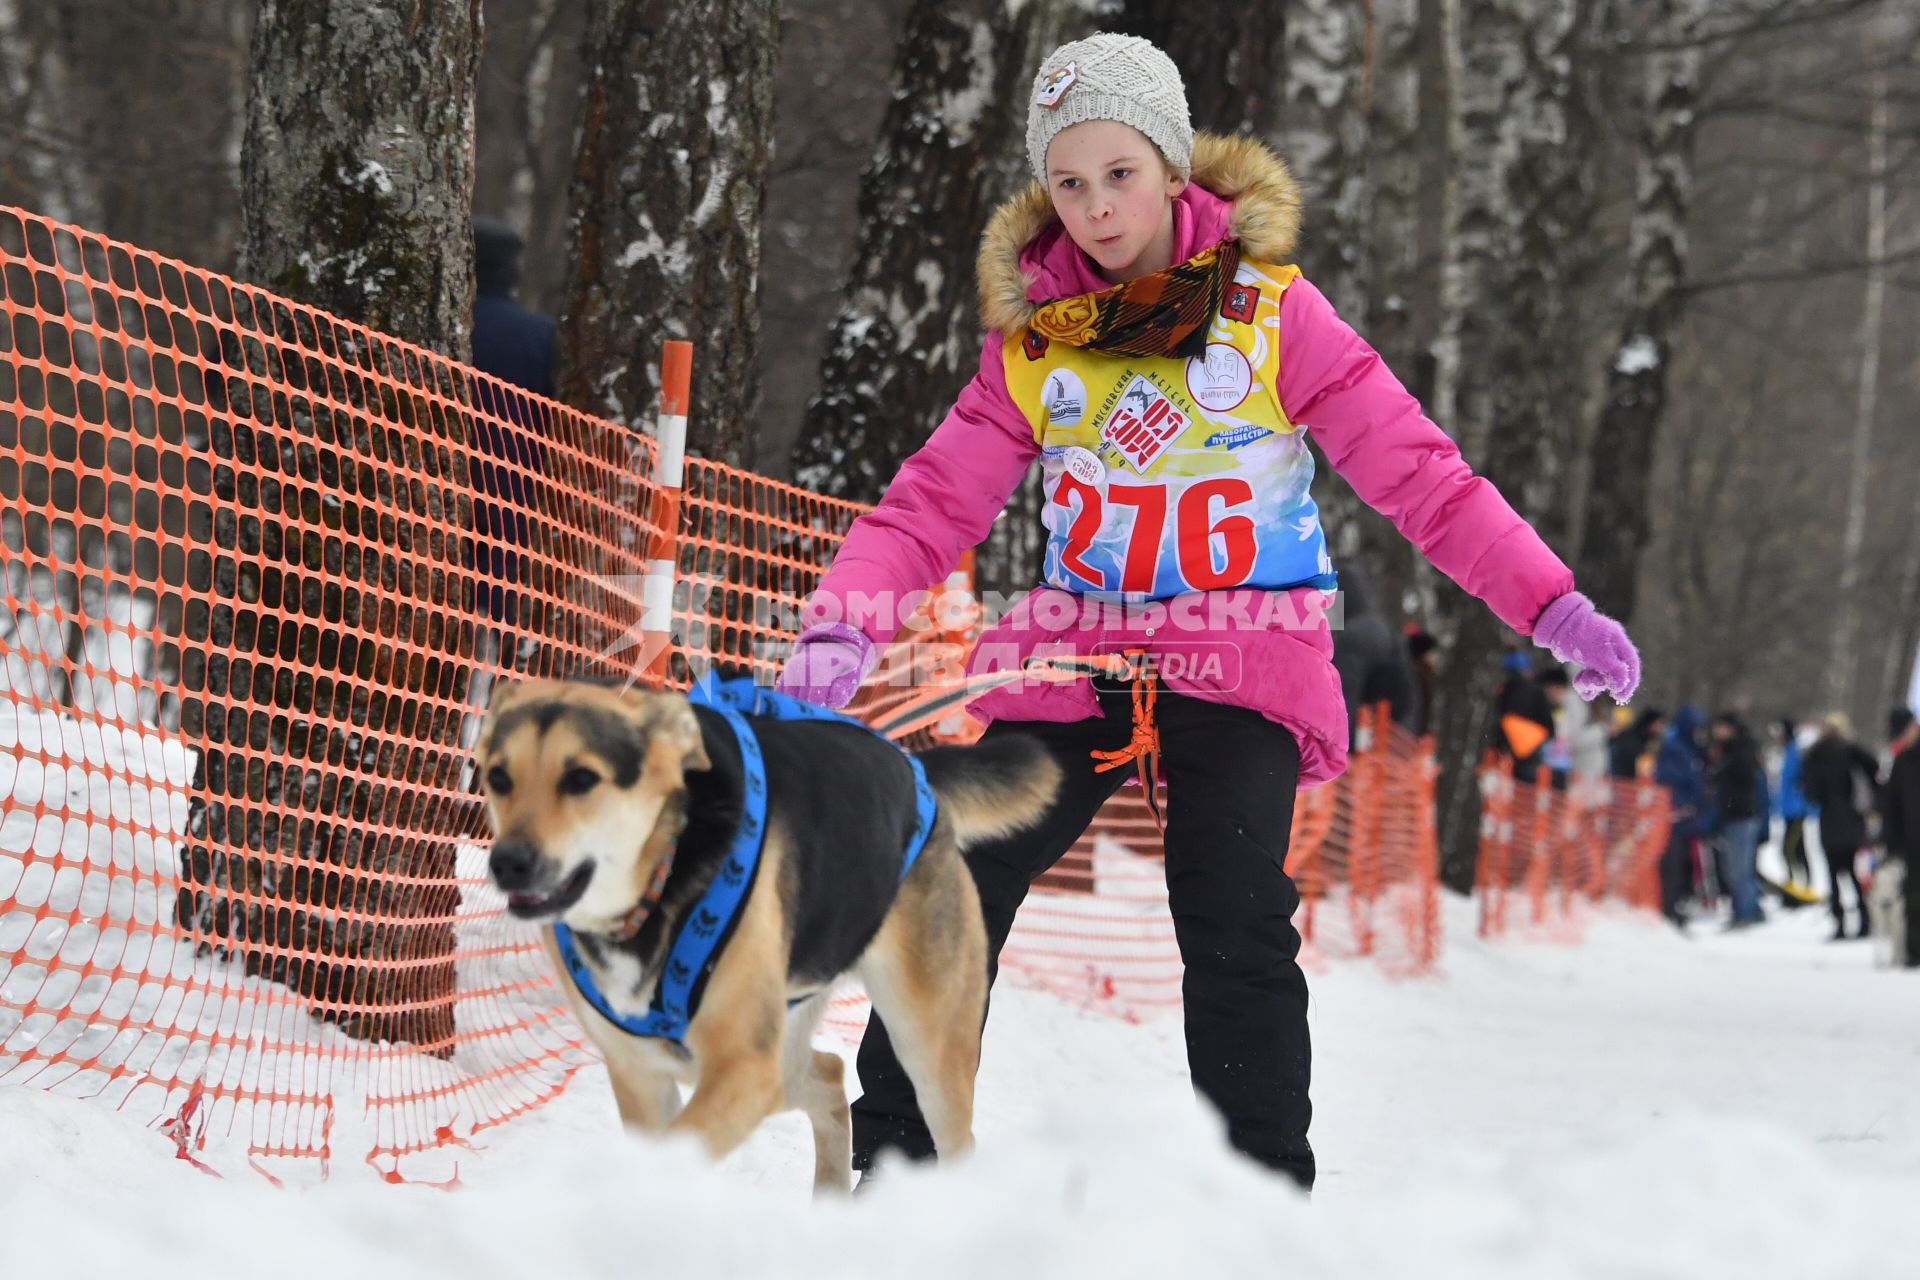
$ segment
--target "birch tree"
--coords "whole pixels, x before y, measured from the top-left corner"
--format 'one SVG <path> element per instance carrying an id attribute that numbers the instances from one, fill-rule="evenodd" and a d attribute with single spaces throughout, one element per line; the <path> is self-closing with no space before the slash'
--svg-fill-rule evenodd
<path id="1" fill-rule="evenodd" d="M 1581 336 L 1574 304 L 1590 248 L 1597 160 L 1590 97 L 1597 68 L 1589 6 L 1572 0 L 1446 0 L 1446 49 L 1451 95 L 1442 335 L 1437 345 L 1435 416 L 1458 440 L 1466 456 L 1552 544 L 1564 535 L 1564 463 L 1570 443 L 1566 426 L 1581 404 Z M 1473 883 L 1479 811 L 1474 765 L 1491 729 L 1501 627 L 1485 606 L 1450 588 L 1443 592 L 1443 630 L 1453 633 L 1436 691 L 1442 874 L 1449 885 L 1465 893 Z"/>
<path id="2" fill-rule="evenodd" d="M 659 350 L 666 339 L 689 339 L 695 343 L 688 451 L 742 466 L 753 462 L 761 232 L 772 138 L 773 84 L 778 47 L 777 0 L 720 0 L 697 6 L 662 0 L 600 0 L 591 12 L 586 38 L 586 99 L 572 188 L 572 269 L 558 335 L 560 398 L 580 409 L 635 427 L 650 421 L 659 399 Z"/>
<path id="3" fill-rule="evenodd" d="M 1854 411 L 1851 434 L 1851 461 L 1835 603 L 1836 609 L 1825 699 L 1830 707 L 1852 711 L 1856 689 L 1858 612 L 1870 482 L 1872 478 L 1874 421 L 1878 402 L 1886 278 L 1888 127 L 1887 71 L 1876 68 L 1869 81 L 1868 172 L 1864 287 Z"/>
<path id="4" fill-rule="evenodd" d="M 1575 577 L 1600 610 L 1624 620 L 1632 616 L 1640 555 L 1650 534 L 1651 470 L 1667 398 L 1668 371 L 1683 304 L 1688 264 L 1687 217 L 1691 198 L 1701 62 L 1697 31 L 1707 12 L 1706 0 L 1661 0 L 1649 26 L 1657 48 L 1646 57 L 1628 248 L 1626 306 L 1621 331 L 1607 364 L 1605 401 L 1592 445 L 1583 537 Z"/>
<path id="5" fill-rule="evenodd" d="M 181 626 L 180 732 L 199 748 L 177 910 L 181 924 L 312 999 L 314 1012 L 363 1037 L 446 1048 L 452 1032 L 453 839 L 475 810 L 445 810 L 443 797 L 461 791 L 461 726 L 473 644 L 459 596 L 459 540 L 429 533 L 468 522 L 460 487 L 465 424 L 413 397 L 413 389 L 462 394 L 380 342 L 235 295 L 233 329 L 208 377 L 204 434 L 190 440 L 219 500 L 189 511 L 188 537 L 210 553 L 189 572 L 190 603 Z M 243 168 L 242 270 L 280 293 L 458 359 L 467 353 L 471 294 L 472 105 L 481 34 L 478 0 L 268 0 L 255 20 Z M 262 479 L 262 453 L 297 482 Z M 298 521 L 273 517 L 274 502 L 295 503 Z"/>

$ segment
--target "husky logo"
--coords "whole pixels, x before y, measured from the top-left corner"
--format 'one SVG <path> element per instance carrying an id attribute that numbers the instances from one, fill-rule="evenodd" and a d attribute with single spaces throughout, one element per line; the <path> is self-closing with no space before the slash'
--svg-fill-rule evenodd
<path id="1" fill-rule="evenodd" d="M 721 923 L 721 919 L 706 907 L 701 907 L 697 911 L 690 925 L 692 932 L 696 935 L 703 938 L 712 936 Z"/>
<path id="2" fill-rule="evenodd" d="M 1122 392 L 1118 403 L 1102 427 L 1101 436 L 1138 472 L 1144 475 L 1189 425 L 1188 416 L 1178 409 L 1169 397 L 1144 376 L 1135 375 Z"/>
<path id="3" fill-rule="evenodd" d="M 669 963 L 667 972 L 670 979 L 675 982 L 686 982 L 691 976 L 691 971 L 684 961 L 675 959 Z"/>
<path id="4" fill-rule="evenodd" d="M 738 885 L 744 877 L 745 869 L 735 858 L 729 858 L 723 865 L 721 872 L 722 880 L 731 885 Z"/>

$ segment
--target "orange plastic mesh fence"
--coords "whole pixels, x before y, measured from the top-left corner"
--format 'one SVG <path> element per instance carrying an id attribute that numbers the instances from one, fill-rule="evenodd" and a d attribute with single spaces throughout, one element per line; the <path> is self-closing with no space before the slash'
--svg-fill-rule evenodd
<path id="1" fill-rule="evenodd" d="M 1373 745 L 1354 753 L 1348 773 L 1333 783 L 1297 795 L 1287 865 L 1303 899 L 1294 920 L 1304 939 L 1302 963 L 1313 970 L 1331 959 L 1370 958 L 1392 976 L 1411 976 L 1432 970 L 1441 948 L 1432 792 L 1434 776 L 1430 741 L 1416 741 L 1380 709 L 1363 709 L 1363 738 Z M 1002 960 L 1002 973 L 1130 1019 L 1179 1006 L 1182 967 L 1169 912 L 1160 833 L 1137 786 L 1126 786 L 1106 805 L 1094 827 L 1052 871 L 1040 879 L 1015 925 Z"/>
<path id="2" fill-rule="evenodd" d="M 1550 771 L 1542 769 L 1532 782 L 1516 782 L 1510 760 L 1491 753 L 1480 771 L 1483 805 L 1477 885 L 1481 936 L 1499 937 L 1517 930 L 1568 942 L 1581 940 L 1582 905 L 1609 899 L 1656 913 L 1660 908 L 1659 863 L 1667 843 L 1670 823 L 1670 793 L 1650 780 L 1579 779 L 1568 789 L 1555 789 Z"/>
<path id="3" fill-rule="evenodd" d="M 0 1082 L 93 1097 L 168 1131 L 188 1158 L 211 1132 L 242 1136 L 257 1168 L 303 1174 L 342 1154 L 393 1178 L 447 1178 L 458 1152 L 555 1096 L 591 1057 L 565 1013 L 533 931 L 509 919 L 485 874 L 485 828 L 468 755 L 492 683 L 525 674 L 628 675 L 638 658 L 645 564 L 660 548 L 651 440 L 531 396 L 422 350 L 234 281 L 14 209 L 0 212 L 0 797 Z M 781 656 L 782 616 L 812 590 L 861 507 L 690 459 L 679 514 L 671 680 L 684 684 L 695 660 L 772 671 Z M 1306 897 L 1302 920 L 1318 955 L 1368 954 L 1413 973 L 1436 953 L 1429 767 L 1417 746 L 1391 732 L 1341 784 L 1301 795 L 1292 861 Z M 1177 959 L 1136 790 L 1036 894 L 1007 956 L 1010 973 L 1129 1015 L 1177 1000 Z M 899 652 L 913 679 L 951 678 L 979 619 L 963 606 Z M 862 711 L 881 714 L 913 690 L 881 683 L 863 694 Z M 832 1008 L 830 1026 L 856 1035 L 865 1006 L 851 995 Z M 949 717 L 909 740 L 967 739 L 973 723 Z"/>

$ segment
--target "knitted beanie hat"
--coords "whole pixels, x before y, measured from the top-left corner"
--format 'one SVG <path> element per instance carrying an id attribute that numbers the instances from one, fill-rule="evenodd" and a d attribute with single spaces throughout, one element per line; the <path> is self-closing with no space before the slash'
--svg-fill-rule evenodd
<path id="1" fill-rule="evenodd" d="M 1193 135 L 1182 78 L 1172 60 L 1147 40 L 1130 36 L 1101 33 L 1060 46 L 1044 60 L 1034 81 L 1028 116 L 1027 145 L 1031 169 L 1037 179 L 1046 184 L 1046 152 L 1053 137 L 1068 126 L 1090 120 L 1111 120 L 1131 126 L 1152 141 L 1174 171 L 1184 177 L 1190 174 Z"/>

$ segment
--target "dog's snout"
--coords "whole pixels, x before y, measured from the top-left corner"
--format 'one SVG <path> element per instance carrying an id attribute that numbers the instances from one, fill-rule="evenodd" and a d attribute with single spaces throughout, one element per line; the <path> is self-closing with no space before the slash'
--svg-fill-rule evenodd
<path id="1" fill-rule="evenodd" d="M 494 880 L 501 889 L 510 892 L 530 888 L 541 863 L 541 852 L 532 844 L 523 840 L 503 840 L 496 843 L 491 853 L 489 865 Z"/>

